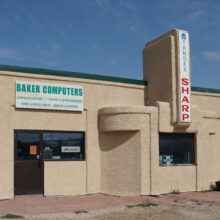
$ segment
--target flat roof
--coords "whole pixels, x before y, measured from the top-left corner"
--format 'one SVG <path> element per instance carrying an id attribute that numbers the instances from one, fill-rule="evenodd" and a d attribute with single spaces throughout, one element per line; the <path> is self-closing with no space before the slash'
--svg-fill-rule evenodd
<path id="1" fill-rule="evenodd" d="M 220 94 L 220 89 L 209 88 L 205 88 L 192 86 L 191 89 L 192 91 L 199 92 L 211 93 L 215 93 Z"/>
<path id="2" fill-rule="evenodd" d="M 67 77 L 78 78 L 94 80 L 108 81 L 113 82 L 126 83 L 130 84 L 143 85 L 147 85 L 147 81 L 127 78 L 116 77 L 100 75 L 95 74 L 91 74 L 75 72 L 66 71 L 56 70 L 47 69 L 37 68 L 24 67 L 20 66 L 4 65 L 0 65 L 0 71 L 23 72 L 21 73 L 38 74 L 45 75 L 58 76 Z"/>
<path id="3" fill-rule="evenodd" d="M 0 64 L 0 71 L 4 71 L 19 72 L 33 74 L 47 75 L 56 76 L 69 77 L 86 79 L 95 80 L 124 83 L 140 85 L 147 85 L 147 81 L 127 78 L 116 77 L 108 76 L 93 74 L 75 72 L 56 70 L 38 68 L 34 68 L 19 66 L 8 65 L 4 65 Z M 209 88 L 205 88 L 192 86 L 191 90 L 196 92 L 215 93 L 220 94 L 220 89 Z"/>

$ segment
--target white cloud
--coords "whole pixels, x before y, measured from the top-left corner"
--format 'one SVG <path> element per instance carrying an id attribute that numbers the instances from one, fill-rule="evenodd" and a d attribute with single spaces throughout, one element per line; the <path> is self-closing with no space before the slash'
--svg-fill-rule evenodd
<path id="1" fill-rule="evenodd" d="M 113 66 L 119 63 L 118 62 L 118 61 L 114 59 L 110 60 L 109 59 L 108 64 L 109 66 Z"/>
<path id="2" fill-rule="evenodd" d="M 96 0 L 96 3 L 101 7 L 106 8 L 110 5 L 109 4 L 108 0 Z"/>
<path id="3" fill-rule="evenodd" d="M 131 0 L 121 0 L 113 2 L 114 1 L 106 0 L 95 0 L 96 3 L 101 10 L 103 14 L 107 14 L 107 13 L 111 16 L 115 17 L 120 25 L 123 25 L 127 27 L 130 31 L 134 31 L 136 30 L 136 26 L 140 23 L 140 19 L 138 13 L 137 14 L 137 9 L 135 5 Z"/>
<path id="4" fill-rule="evenodd" d="M 95 51 L 96 49 L 97 51 L 98 45 L 97 44 L 93 44 L 91 48 L 91 49 Z"/>
<path id="5" fill-rule="evenodd" d="M 51 59 L 59 59 L 60 57 L 60 47 L 58 43 L 54 42 L 53 42 L 49 45 L 48 46 L 48 47 L 37 46 L 36 48 L 42 57 L 43 56 L 45 58 L 49 59 L 53 58 Z"/>
<path id="6" fill-rule="evenodd" d="M 15 60 L 23 60 L 23 56 L 16 51 L 12 49 L 8 48 L 1 48 L 0 51 L 0 58 L 5 58 Z"/>
<path id="7" fill-rule="evenodd" d="M 126 7 L 127 8 L 132 11 L 136 11 L 136 8 L 133 6 L 135 5 L 133 5 L 129 2 L 128 1 L 120 0 L 120 4 Z"/>
<path id="8" fill-rule="evenodd" d="M 62 64 L 60 63 L 62 62 L 55 60 L 51 61 L 45 62 L 43 63 L 45 64 L 52 67 L 56 67 Z"/>
<path id="9" fill-rule="evenodd" d="M 207 58 L 207 59 L 216 61 L 220 61 L 220 51 L 207 51 L 202 54 Z"/>
<path id="10" fill-rule="evenodd" d="M 134 32 L 135 32 L 136 29 L 134 25 L 131 25 L 130 28 L 131 31 Z"/>
<path id="11" fill-rule="evenodd" d="M 199 19 L 204 16 L 208 14 L 205 10 L 199 9 L 195 11 L 189 15 L 188 19 L 194 19 L 192 20 L 196 19 Z"/>

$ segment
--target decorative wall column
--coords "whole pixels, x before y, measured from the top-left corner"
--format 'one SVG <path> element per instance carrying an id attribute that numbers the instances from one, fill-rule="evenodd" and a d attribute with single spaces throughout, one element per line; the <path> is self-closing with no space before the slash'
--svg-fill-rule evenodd
<path id="1" fill-rule="evenodd" d="M 147 43 L 143 51 L 143 61 L 144 79 L 148 81 L 148 105 L 156 105 L 156 101 L 168 102 L 171 106 L 171 124 L 176 127 L 186 127 L 190 126 L 191 120 L 190 93 L 191 93 L 190 72 L 190 57 L 189 38 L 189 34 L 185 31 L 174 29 Z"/>

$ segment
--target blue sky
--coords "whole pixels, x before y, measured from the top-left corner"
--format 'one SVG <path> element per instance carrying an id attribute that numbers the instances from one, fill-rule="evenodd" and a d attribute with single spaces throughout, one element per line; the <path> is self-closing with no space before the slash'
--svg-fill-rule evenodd
<path id="1" fill-rule="evenodd" d="M 142 50 L 147 42 L 173 28 L 183 29 L 189 31 L 191 43 L 191 69 L 192 85 L 197 86 L 213 88 L 220 88 L 220 0 L 214 0 L 100 0 L 0 0 L 0 64 L 6 64 L 31 67 L 54 69 L 123 77 L 127 78 L 142 79 Z"/>

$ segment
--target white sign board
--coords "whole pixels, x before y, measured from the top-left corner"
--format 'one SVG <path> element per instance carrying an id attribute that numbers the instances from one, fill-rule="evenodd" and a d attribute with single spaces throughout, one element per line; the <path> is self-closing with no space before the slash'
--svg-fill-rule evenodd
<path id="1" fill-rule="evenodd" d="M 30 81 L 16 81 L 16 108 L 22 108 L 43 109 L 58 110 L 79 111 L 83 111 L 83 86 L 78 86 L 62 84 L 47 83 Z"/>
<path id="2" fill-rule="evenodd" d="M 180 30 L 179 31 L 179 63 L 180 67 L 179 80 L 180 85 L 179 86 L 180 92 L 179 90 L 180 98 L 180 122 L 188 123 L 191 122 L 191 118 L 190 99 L 191 88 L 190 75 L 190 60 L 189 55 L 190 57 L 189 50 L 189 36 L 188 32 Z"/>
<path id="3" fill-rule="evenodd" d="M 80 146 L 62 146 L 61 151 L 63 153 L 76 153 L 80 152 Z"/>

